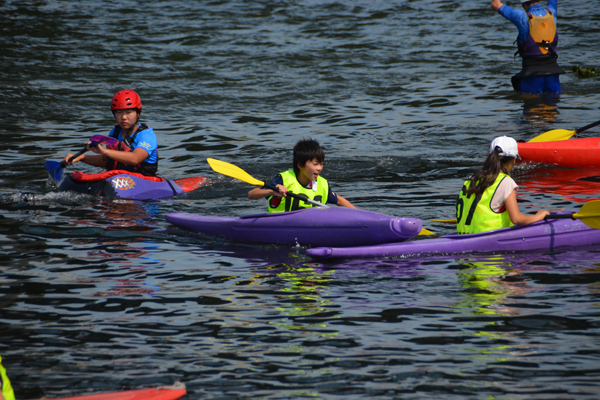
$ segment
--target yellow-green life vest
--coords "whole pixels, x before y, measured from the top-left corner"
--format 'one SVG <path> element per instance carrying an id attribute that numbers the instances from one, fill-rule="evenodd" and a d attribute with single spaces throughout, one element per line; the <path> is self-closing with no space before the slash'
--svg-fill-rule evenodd
<path id="1" fill-rule="evenodd" d="M 306 195 L 308 198 L 321 203 L 327 203 L 329 188 L 327 180 L 318 175 L 317 181 L 317 189 L 316 191 L 311 188 L 304 187 L 298 180 L 294 171 L 291 169 L 280 174 L 283 180 L 283 186 L 289 189 L 290 192 L 297 194 Z M 293 198 L 290 196 L 283 198 L 275 196 L 270 196 L 268 200 L 269 207 L 268 212 L 284 212 L 313 207 L 311 204 L 304 202 L 297 198 Z"/>
<path id="2" fill-rule="evenodd" d="M 1 363 L 2 359 L 0 355 L 0 382 L 1 386 L 2 394 L 5 400 L 15 400 L 15 397 L 14 392 L 9 379 L 4 368 Z"/>
<path id="3" fill-rule="evenodd" d="M 472 194 L 467 198 L 467 192 L 470 186 L 470 180 L 466 180 L 459 194 L 456 204 L 457 228 L 457 233 L 462 234 L 485 232 L 502 228 L 513 226 L 506 208 L 501 212 L 495 212 L 491 207 L 491 201 L 499 185 L 508 175 L 501 172 L 492 185 L 485 190 L 482 195 L 479 196 Z"/>

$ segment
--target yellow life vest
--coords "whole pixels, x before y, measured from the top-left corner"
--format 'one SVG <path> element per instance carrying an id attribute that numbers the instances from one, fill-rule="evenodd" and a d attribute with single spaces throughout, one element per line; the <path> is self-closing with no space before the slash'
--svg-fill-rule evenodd
<path id="1" fill-rule="evenodd" d="M 2 359 L 0 355 L 0 381 L 2 394 L 5 400 L 15 400 L 15 397 L 14 392 L 9 379 L 6 373 L 5 369 L 1 364 Z"/>
<path id="2" fill-rule="evenodd" d="M 502 228 L 513 226 L 506 208 L 501 212 L 495 212 L 491 207 L 491 201 L 498 187 L 504 178 L 508 177 L 508 174 L 500 173 L 492 185 L 485 190 L 481 196 L 473 194 L 467 197 L 467 192 L 470 186 L 470 180 L 466 180 L 459 194 L 456 204 L 457 226 L 457 233 L 462 234 L 485 232 Z"/>
<path id="3" fill-rule="evenodd" d="M 294 171 L 291 169 L 280 174 L 283 180 L 283 186 L 289 189 L 290 192 L 297 194 L 306 195 L 308 198 L 321 203 L 326 203 L 328 198 L 329 188 L 327 180 L 318 175 L 317 181 L 317 189 L 316 191 L 311 188 L 305 188 L 298 180 Z M 275 196 L 270 196 L 268 200 L 269 207 L 268 212 L 284 212 L 313 207 L 311 204 L 304 202 L 297 198 L 292 198 L 290 195 L 284 198 Z"/>

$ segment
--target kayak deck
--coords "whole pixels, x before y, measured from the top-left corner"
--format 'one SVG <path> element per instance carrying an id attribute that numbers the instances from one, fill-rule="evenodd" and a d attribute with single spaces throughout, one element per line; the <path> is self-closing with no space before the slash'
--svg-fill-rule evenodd
<path id="1" fill-rule="evenodd" d="M 397 242 L 409 239 L 419 234 L 422 227 L 421 220 L 413 218 L 400 218 L 374 212 L 343 207 L 316 207 L 291 212 L 258 214 L 239 217 L 230 217 L 208 216 L 186 213 L 171 213 L 166 215 L 167 222 L 196 232 L 224 237 L 240 241 L 289 245 L 312 246 L 353 246 Z"/>
<path id="2" fill-rule="evenodd" d="M 600 244 L 600 230 L 591 228 L 579 220 L 565 219 L 551 219 L 524 226 L 516 226 L 483 233 L 459 235 L 448 235 L 433 239 L 418 240 L 401 243 L 384 244 L 375 246 L 366 246 L 342 248 L 330 247 L 320 247 L 306 250 L 307 255 L 316 258 L 373 258 L 396 257 L 408 258 L 425 257 L 435 255 L 454 255 L 519 252 L 530 251 L 553 251 L 560 248 Z"/>
<path id="3" fill-rule="evenodd" d="M 142 175 L 125 171 L 118 170 L 114 171 L 108 171 L 96 174 L 85 174 L 79 171 L 66 175 L 56 191 L 67 191 L 117 199 L 148 200 L 158 199 L 176 196 L 195 190 L 205 185 L 207 181 L 207 177 L 191 177 L 174 180 L 156 177 L 146 177 Z"/>

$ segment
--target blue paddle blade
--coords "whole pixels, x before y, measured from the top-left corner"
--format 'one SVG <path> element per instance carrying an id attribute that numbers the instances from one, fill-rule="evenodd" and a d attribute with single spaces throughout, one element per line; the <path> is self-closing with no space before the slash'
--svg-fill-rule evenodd
<path id="1" fill-rule="evenodd" d="M 63 175 L 63 167 L 62 167 L 60 162 L 56 161 L 46 161 L 44 164 L 50 176 L 57 184 L 61 182 Z"/>

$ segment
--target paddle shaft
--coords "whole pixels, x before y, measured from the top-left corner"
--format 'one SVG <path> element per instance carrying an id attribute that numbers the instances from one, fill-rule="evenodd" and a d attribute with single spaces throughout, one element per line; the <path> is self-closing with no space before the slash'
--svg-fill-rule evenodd
<path id="1" fill-rule="evenodd" d="M 575 220 L 580 218 L 576 218 L 578 213 L 572 213 L 570 214 L 553 214 L 547 215 L 544 219 L 544 220 L 553 219 L 571 219 Z M 456 224 L 458 220 L 454 219 L 451 219 L 447 220 L 432 220 L 432 221 L 436 222 L 452 224 Z M 590 217 L 597 217 L 594 215 L 590 215 Z"/>
<path id="2" fill-rule="evenodd" d="M 575 134 L 577 134 L 593 127 L 600 125 L 600 120 L 593 123 L 578 129 L 575 132 Z"/>
<path id="3" fill-rule="evenodd" d="M 67 167 L 69 163 L 71 163 L 74 159 L 88 151 L 87 145 L 86 147 L 71 157 L 69 158 L 68 162 L 64 161 L 64 160 L 60 162 L 60 167 L 63 168 Z"/>
<path id="4" fill-rule="evenodd" d="M 293 198 L 297 198 L 300 200 L 313 205 L 322 207 L 326 207 L 326 205 L 322 203 L 312 200 L 307 197 L 293 193 L 288 191 L 286 195 L 291 197 Z M 279 190 L 275 187 L 271 185 L 265 183 L 263 186 L 264 188 L 272 190 L 279 193 Z"/>
<path id="5" fill-rule="evenodd" d="M 576 213 L 571 213 L 573 214 L 553 214 L 547 215 L 544 219 L 544 220 L 553 219 L 565 219 L 569 218 L 574 220 L 577 218 L 574 218 L 574 217 Z M 437 222 L 451 224 L 457 224 L 457 220 L 455 219 L 450 219 L 446 220 L 433 220 L 431 221 Z"/>

